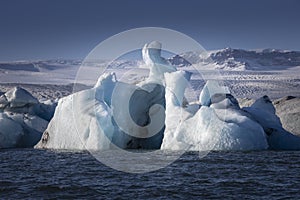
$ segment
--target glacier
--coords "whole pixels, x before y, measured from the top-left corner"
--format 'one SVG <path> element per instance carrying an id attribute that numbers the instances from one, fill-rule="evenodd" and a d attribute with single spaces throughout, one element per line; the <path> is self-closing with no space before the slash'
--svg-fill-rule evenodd
<path id="1" fill-rule="evenodd" d="M 130 84 L 117 80 L 116 73 L 105 73 L 101 75 L 93 88 L 81 91 L 60 99 L 53 116 L 36 148 L 104 150 L 117 147 L 123 149 L 151 149 L 205 151 L 214 150 L 256 150 L 273 149 L 300 150 L 300 138 L 283 129 L 273 107 L 268 104 L 270 100 L 266 97 L 259 99 L 249 107 L 240 108 L 238 101 L 230 94 L 230 90 L 219 81 L 215 80 L 208 80 L 202 90 L 197 102 L 188 103 L 184 95 L 192 75 L 190 72 L 178 70 L 167 60 L 161 56 L 161 44 L 156 41 L 144 45 L 141 53 L 145 64 L 150 70 L 148 78 L 136 84 Z M 3 123 L 13 123 L 4 117 Z M 15 134 L 20 130 L 16 125 Z"/>

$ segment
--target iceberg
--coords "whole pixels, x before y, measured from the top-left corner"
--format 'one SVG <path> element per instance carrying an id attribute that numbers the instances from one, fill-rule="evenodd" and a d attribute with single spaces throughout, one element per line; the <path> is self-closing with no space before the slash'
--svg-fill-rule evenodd
<path id="1" fill-rule="evenodd" d="M 0 148 L 6 148 L 17 147 L 18 143 L 21 139 L 24 133 L 22 128 L 20 124 L 16 122 L 12 119 L 9 117 L 8 117 L 6 113 L 0 113 Z"/>
<path id="2" fill-rule="evenodd" d="M 251 119 L 247 113 L 240 109 L 237 101 L 232 95 L 224 93 L 215 93 L 218 92 L 228 91 L 228 88 L 217 88 L 218 83 L 213 81 L 208 81 L 201 92 L 199 100 L 202 104 L 201 108 L 193 115 L 187 115 L 185 109 L 181 106 L 180 101 L 174 101 L 174 96 L 166 94 L 166 100 L 167 104 L 166 111 L 166 128 L 162 146 L 161 149 L 180 150 L 204 151 L 215 150 L 256 150 L 267 149 L 268 145 L 262 127 L 257 123 Z M 183 85 L 180 80 L 175 77 L 179 75 L 175 73 L 165 74 L 166 82 L 166 88 L 170 88 L 174 89 L 174 85 Z M 181 87 L 181 94 L 183 93 L 185 88 Z M 179 95 L 182 102 L 182 96 Z M 210 89 L 214 90 L 211 93 Z"/>
<path id="3" fill-rule="evenodd" d="M 274 102 L 274 105 L 276 109 L 276 114 L 279 117 L 282 124 L 283 128 L 292 133 L 295 135 L 300 136 L 300 98 L 298 97 L 291 96 L 287 96 L 287 97 L 282 98 Z"/>
<path id="4" fill-rule="evenodd" d="M 43 134 L 42 138 L 36 147 L 41 148 L 66 149 L 108 149 L 115 130 L 111 118 L 111 111 L 108 107 L 107 103 L 111 94 L 111 88 L 113 88 L 115 84 L 114 74 L 105 74 L 99 78 L 97 83 L 94 88 L 87 90 L 81 91 L 60 99 L 56 108 L 54 115 L 47 128 Z"/>
<path id="5" fill-rule="evenodd" d="M 277 150 L 300 150 L 300 137 L 292 134 L 284 129 L 279 118 L 276 114 L 276 110 L 268 96 L 264 96 L 254 102 L 250 107 L 242 108 L 246 111 L 249 112 L 258 123 L 260 123 L 264 130 L 267 138 L 270 149 Z"/>
<path id="6" fill-rule="evenodd" d="M 22 88 L 18 87 L 15 87 L 5 93 L 5 98 L 6 96 L 7 102 L 11 103 L 10 104 L 11 109 L 12 108 L 17 107 L 22 107 L 26 105 L 31 105 L 39 103 L 37 102 L 39 101 L 35 98 L 27 91 Z"/>
<path id="7" fill-rule="evenodd" d="M 165 108 L 165 94 L 163 73 L 177 70 L 172 66 L 168 66 L 166 60 L 160 57 L 161 47 L 160 43 L 156 42 L 152 42 L 143 48 L 143 55 L 144 61 L 150 66 L 150 73 L 148 79 L 136 85 L 133 85 L 118 81 L 114 73 L 103 74 L 92 89 L 85 90 L 60 99 L 53 118 L 50 122 L 47 129 L 44 133 L 41 140 L 35 147 L 40 148 L 75 149 L 83 149 L 98 150 L 109 149 L 115 146 L 125 149 L 135 148 L 158 149 L 161 145 L 163 136 L 165 116 L 164 112 Z"/>
<path id="8" fill-rule="evenodd" d="M 27 91 L 24 89 L 19 87 L 15 87 L 0 96 L 0 148 L 27 147 L 33 147 L 41 138 L 42 134 L 47 127 L 49 121 L 52 117 L 54 112 L 55 103 L 49 103 L 47 104 L 41 103 Z"/>
<path id="9" fill-rule="evenodd" d="M 119 148 L 124 149 L 149 149 L 207 151 L 212 150 L 249 150 L 280 149 L 299 149 L 300 138 L 292 135 L 283 129 L 279 119 L 276 115 L 269 99 L 265 97 L 256 101 L 251 107 L 241 109 L 237 100 L 230 93 L 229 89 L 220 82 L 213 80 L 208 80 L 202 90 L 199 97 L 198 102 L 188 103 L 184 95 L 192 74 L 185 71 L 179 71 L 161 56 L 161 44 L 155 41 L 144 45 L 142 52 L 143 60 L 150 71 L 147 79 L 135 85 L 119 81 L 114 73 L 105 73 L 101 75 L 93 88 L 81 91 L 60 99 L 56 108 L 54 115 L 43 134 L 42 138 L 35 147 L 37 148 L 102 150 Z M 21 129 L 16 126 L 15 137 L 22 135 Z M 7 104 L 7 99 L 0 97 L 0 105 Z M 31 123 L 27 123 L 37 131 L 42 131 Z M 2 123 L 14 123 L 5 118 Z M 41 112 L 39 116 L 47 117 Z"/>

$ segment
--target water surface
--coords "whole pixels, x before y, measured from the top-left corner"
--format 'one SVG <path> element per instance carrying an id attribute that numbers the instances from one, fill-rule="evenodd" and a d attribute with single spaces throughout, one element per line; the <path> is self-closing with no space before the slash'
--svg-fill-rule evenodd
<path id="1" fill-rule="evenodd" d="M 126 199 L 226 199 L 232 198 L 239 199 L 300 199 L 300 152 L 286 151 L 264 151 L 242 152 L 211 152 L 205 157 L 200 159 L 198 153 L 194 152 L 185 153 L 181 158 L 167 167 L 156 171 L 142 174 L 131 174 L 114 170 L 100 163 L 88 152 L 74 152 L 28 149 L 8 149 L 0 151 L 0 198 L 73 198 Z"/>

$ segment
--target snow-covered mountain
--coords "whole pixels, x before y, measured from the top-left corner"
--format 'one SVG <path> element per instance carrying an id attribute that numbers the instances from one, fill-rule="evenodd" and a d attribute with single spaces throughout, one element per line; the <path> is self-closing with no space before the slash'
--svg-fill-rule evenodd
<path id="1" fill-rule="evenodd" d="M 0 65 L 0 71 L 10 70 L 11 71 L 22 71 L 41 72 L 55 70 L 70 67 L 78 66 L 82 63 L 81 62 L 80 60 L 65 60 L 61 59 L 63 60 L 51 60 L 31 61 L 23 61 L 5 62 L 1 62 Z"/>
<path id="2" fill-rule="evenodd" d="M 0 62 L 0 83 L 27 83 L 32 84 L 30 83 L 38 84 L 36 83 L 51 84 L 67 84 L 72 83 L 81 64 L 81 60 L 41 60 L 39 61 L 24 61 L 4 62 Z"/>
<path id="3" fill-rule="evenodd" d="M 213 69 L 238 71 L 247 70 L 257 70 L 261 71 L 278 70 L 283 70 L 295 67 L 300 66 L 300 51 L 279 50 L 275 49 L 251 50 L 226 48 L 219 50 L 215 50 L 204 52 L 186 52 L 179 55 L 176 55 L 168 59 L 172 64 L 178 67 L 186 67 L 194 64 L 204 70 L 213 70 Z M 76 69 L 82 64 L 82 60 L 66 60 L 61 59 L 57 60 L 31 61 L 5 62 L 0 62 L 0 72 L 11 71 L 19 71 L 42 72 L 57 70 L 68 69 L 72 70 Z M 144 65 L 141 60 L 116 60 L 114 61 L 104 61 L 100 64 L 98 60 L 96 65 L 102 64 L 106 64 L 108 68 L 117 69 L 132 68 Z M 92 66 L 96 63 L 87 63 Z"/>
<path id="4" fill-rule="evenodd" d="M 232 70 L 260 70 L 264 71 L 273 70 L 281 70 L 288 69 L 293 67 L 300 66 L 300 52 L 296 51 L 278 50 L 274 49 L 254 50 L 247 50 L 226 48 L 224 49 L 205 52 L 189 52 L 177 55 L 169 59 L 172 64 L 180 67 L 185 66 L 192 65 L 190 64 L 200 65 L 199 67 L 203 69 L 209 69 Z"/>

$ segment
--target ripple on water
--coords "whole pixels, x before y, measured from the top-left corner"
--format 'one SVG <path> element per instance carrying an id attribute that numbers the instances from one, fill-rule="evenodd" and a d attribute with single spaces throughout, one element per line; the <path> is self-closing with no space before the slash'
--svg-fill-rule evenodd
<path id="1" fill-rule="evenodd" d="M 200 159 L 197 152 L 189 152 L 167 167 L 153 172 L 142 174 L 130 174 L 114 170 L 100 163 L 87 152 L 57 151 L 29 149 L 8 149 L 0 151 L 1 162 L 0 167 L 0 190 L 1 198 L 83 198 L 87 197 L 94 198 L 120 198 L 124 199 L 133 198 L 157 199 L 184 198 L 232 198 L 265 199 L 288 198 L 299 199 L 300 177 L 300 153 L 291 151 L 264 151 L 242 152 L 212 152 L 205 157 Z"/>

